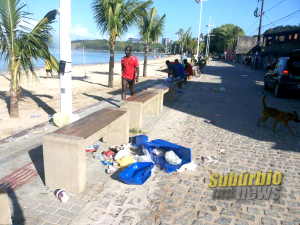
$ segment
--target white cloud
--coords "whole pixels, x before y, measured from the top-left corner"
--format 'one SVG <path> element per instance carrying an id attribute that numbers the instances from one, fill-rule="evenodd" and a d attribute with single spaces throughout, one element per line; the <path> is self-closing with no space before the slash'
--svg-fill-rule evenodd
<path id="1" fill-rule="evenodd" d="M 108 39 L 108 35 L 102 35 L 98 32 L 94 33 L 89 32 L 87 28 L 83 27 L 79 24 L 78 24 L 73 27 L 72 28 L 72 38 L 73 40 L 82 38 L 83 39 Z"/>

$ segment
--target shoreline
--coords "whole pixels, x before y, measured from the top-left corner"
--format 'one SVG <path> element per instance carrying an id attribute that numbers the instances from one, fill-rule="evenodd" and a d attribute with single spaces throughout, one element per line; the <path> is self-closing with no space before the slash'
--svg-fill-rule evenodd
<path id="1" fill-rule="evenodd" d="M 98 63 L 86 63 L 72 64 L 72 68 L 78 66 L 86 66 L 93 65 L 91 66 L 98 65 L 103 65 L 105 64 L 109 65 L 109 62 L 100 62 Z M 148 62 L 152 60 L 156 60 L 170 57 L 171 56 L 177 56 L 175 55 L 164 55 L 164 57 L 152 59 L 148 59 Z M 8 74 L 9 72 L 9 71 L 4 69 L 0 69 L 0 74 Z M 36 71 L 38 71 L 44 69 L 45 66 L 38 66 L 37 68 L 36 66 Z M 114 63 L 119 63 L 122 61 L 114 61 Z M 139 63 L 144 62 L 144 60 L 139 60 Z"/>

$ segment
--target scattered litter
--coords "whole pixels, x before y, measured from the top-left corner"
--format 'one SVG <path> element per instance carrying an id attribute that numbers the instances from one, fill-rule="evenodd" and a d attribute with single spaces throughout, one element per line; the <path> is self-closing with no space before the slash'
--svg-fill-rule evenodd
<path id="1" fill-rule="evenodd" d="M 31 115 L 31 118 L 37 118 L 41 116 L 42 115 Z"/>
<path id="2" fill-rule="evenodd" d="M 90 147 L 89 145 L 87 149 L 86 147 L 86 152 L 96 152 L 98 150 L 99 146 L 100 145 L 90 145 Z"/>
<path id="3" fill-rule="evenodd" d="M 66 190 L 65 189 L 61 189 L 56 193 L 56 197 L 62 202 L 63 202 L 63 203 L 68 201 L 69 199 L 69 197 Z"/>
<path id="4" fill-rule="evenodd" d="M 248 77 L 248 75 L 240 75 L 243 77 Z"/>
<path id="5" fill-rule="evenodd" d="M 226 107 L 226 105 L 224 104 L 221 106 Z"/>
<path id="6" fill-rule="evenodd" d="M 217 98 L 222 98 L 222 96 L 217 96 Z"/>
<path id="7" fill-rule="evenodd" d="M 202 86 L 201 89 L 205 90 L 204 86 L 203 88 Z"/>
<path id="8" fill-rule="evenodd" d="M 185 93 L 183 91 L 177 90 L 177 93 Z"/>
<path id="9" fill-rule="evenodd" d="M 259 94 L 264 94 L 261 92 L 259 92 Z"/>
<path id="10" fill-rule="evenodd" d="M 100 155 L 95 155 L 93 158 L 97 160 L 103 161 L 104 159 L 104 157 Z"/>
<path id="11" fill-rule="evenodd" d="M 114 161 L 113 163 L 113 159 L 108 159 L 100 161 L 105 165 L 113 165 Z"/>
<path id="12" fill-rule="evenodd" d="M 217 151 L 224 155 L 226 154 L 226 150 L 224 149 L 220 149 Z"/>
<path id="13" fill-rule="evenodd" d="M 214 163 L 218 162 L 217 157 L 215 156 L 209 156 L 207 157 L 201 157 L 202 161 L 205 162 L 214 162 Z"/>
<path id="14" fill-rule="evenodd" d="M 29 135 L 28 134 L 24 136 L 24 139 L 29 139 Z"/>
<path id="15" fill-rule="evenodd" d="M 109 174 L 113 174 L 116 170 L 117 169 L 111 166 L 108 166 L 108 169 L 106 169 L 106 173 Z"/>
<path id="16" fill-rule="evenodd" d="M 134 160 L 132 155 L 128 155 L 126 156 L 116 160 L 117 162 L 120 166 L 122 168 L 128 167 L 130 165 L 134 163 Z"/>
<path id="17" fill-rule="evenodd" d="M 104 155 L 107 157 L 113 156 L 115 153 L 111 150 L 107 150 L 109 151 L 104 152 Z"/>
<path id="18" fill-rule="evenodd" d="M 172 151 L 167 151 L 165 154 L 165 159 L 169 164 L 176 165 L 181 164 L 182 160 Z"/>
<path id="19" fill-rule="evenodd" d="M 222 117 L 224 115 L 220 114 L 213 114 L 213 116 L 218 117 Z"/>
<path id="20" fill-rule="evenodd" d="M 117 160 L 129 155 L 130 155 L 129 150 L 127 149 L 123 149 L 121 150 L 116 154 L 114 158 L 116 159 L 114 160 Z"/>
<path id="21" fill-rule="evenodd" d="M 70 122 L 69 117 L 66 113 L 62 112 L 57 112 L 59 113 L 55 113 L 53 116 L 53 121 L 56 126 L 60 128 L 64 126 L 69 124 Z"/>
<path id="22" fill-rule="evenodd" d="M 221 88 L 209 88 L 215 92 L 225 92 L 226 91 L 224 87 L 219 87 Z"/>
<path id="23" fill-rule="evenodd" d="M 180 169 L 175 170 L 178 172 L 183 172 L 185 169 L 188 170 L 192 171 L 196 169 L 197 165 L 193 162 L 192 162 L 185 164 L 180 167 Z"/>
<path id="24" fill-rule="evenodd" d="M 213 121 L 209 120 L 204 120 L 205 123 L 209 123 L 210 124 L 215 123 Z"/>

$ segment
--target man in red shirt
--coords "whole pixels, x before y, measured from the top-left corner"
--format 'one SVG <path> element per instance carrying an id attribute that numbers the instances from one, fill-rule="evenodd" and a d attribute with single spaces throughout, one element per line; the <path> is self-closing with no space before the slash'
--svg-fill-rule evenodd
<path id="1" fill-rule="evenodd" d="M 126 99 L 126 93 L 128 85 L 129 83 L 129 86 L 131 94 L 132 96 L 134 93 L 134 85 L 136 81 L 136 84 L 139 80 L 139 63 L 137 57 L 136 57 L 133 55 L 131 55 L 132 49 L 132 47 L 130 46 L 126 46 L 125 51 L 125 55 L 127 55 L 123 57 L 121 61 L 122 73 L 122 100 Z"/>
<path id="2" fill-rule="evenodd" d="M 193 70 L 191 64 L 187 62 L 187 59 L 184 59 L 183 62 L 185 65 L 184 69 L 185 67 L 185 73 L 187 77 L 188 75 L 188 77 L 193 75 Z"/>

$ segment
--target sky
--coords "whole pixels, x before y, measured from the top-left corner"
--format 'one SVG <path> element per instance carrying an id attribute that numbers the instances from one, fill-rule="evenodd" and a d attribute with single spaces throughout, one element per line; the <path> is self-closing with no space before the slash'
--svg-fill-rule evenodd
<path id="1" fill-rule="evenodd" d="M 202 3 L 201 33 L 207 34 L 209 21 L 211 16 L 211 25 L 217 25 L 210 28 L 212 29 L 230 23 L 238 26 L 242 28 L 247 36 L 258 35 L 259 18 L 254 16 L 254 12 L 256 8 L 261 8 L 261 1 L 255 0 L 209 0 Z M 163 37 L 175 41 L 179 39 L 176 33 L 180 29 L 186 31 L 191 27 L 192 36 L 198 38 L 200 14 L 200 5 L 193 0 L 153 0 L 152 7 L 156 7 L 159 15 L 166 14 L 165 27 L 163 33 Z M 300 25 L 300 0 L 264 0 L 264 13 L 262 24 L 262 33 L 266 30 L 276 26 L 295 25 Z M 72 40 L 93 39 L 108 39 L 108 34 L 101 34 L 94 21 L 92 9 L 91 8 L 92 0 L 71 0 Z M 33 19 L 40 20 L 48 11 L 59 8 L 60 0 L 20 0 L 28 5 L 27 10 L 31 11 Z M 121 38 L 125 41 L 129 38 L 139 38 L 138 29 L 133 27 Z M 58 41 L 59 33 L 59 16 L 53 26 L 55 31 L 54 35 Z"/>

